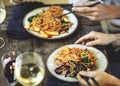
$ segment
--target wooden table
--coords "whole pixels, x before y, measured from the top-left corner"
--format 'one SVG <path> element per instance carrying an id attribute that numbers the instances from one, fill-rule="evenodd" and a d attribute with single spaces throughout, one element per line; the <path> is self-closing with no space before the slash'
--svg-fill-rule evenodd
<path id="1" fill-rule="evenodd" d="M 76 31 L 71 35 L 65 38 L 56 40 L 45 40 L 38 38 L 36 38 L 36 37 L 25 40 L 15 40 L 8 37 L 7 36 L 5 32 L 5 31 L 7 27 L 8 22 L 11 17 L 13 9 L 13 7 L 8 6 L 7 8 L 6 6 L 7 16 L 5 20 L 0 26 L 0 36 L 1 36 L 5 39 L 6 43 L 7 44 L 3 47 L 5 48 L 0 49 L 0 59 L 2 55 L 6 52 L 14 48 L 15 49 L 19 50 L 20 52 L 24 52 L 28 51 L 33 48 L 36 52 L 37 49 L 37 52 L 42 56 L 45 66 L 46 64 L 47 59 L 52 52 L 56 49 L 60 47 L 68 44 L 72 44 L 80 37 L 88 33 L 93 30 L 96 31 L 102 32 L 100 31 L 102 31 L 101 26 L 99 22 L 92 22 L 87 19 L 86 19 L 82 17 L 78 17 L 79 23 L 79 25 Z M 5 80 L 1 64 L 0 65 L 0 86 L 6 86 L 5 81 Z M 103 46 L 98 46 L 95 48 L 97 48 L 102 51 L 104 52 L 105 51 L 105 47 Z M 46 76 L 50 74 L 47 69 L 46 67 Z M 44 83 L 46 79 L 47 78 L 45 78 Z"/>

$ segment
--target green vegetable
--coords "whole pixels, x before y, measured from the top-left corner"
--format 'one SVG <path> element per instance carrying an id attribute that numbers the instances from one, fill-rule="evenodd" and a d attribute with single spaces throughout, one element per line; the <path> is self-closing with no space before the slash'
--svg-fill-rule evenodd
<path id="1" fill-rule="evenodd" d="M 82 62 L 87 63 L 91 62 L 90 61 L 89 56 L 87 52 L 83 52 L 82 55 Z"/>
<path id="2" fill-rule="evenodd" d="M 61 19 L 61 23 L 66 23 L 66 24 L 71 22 L 66 18 L 65 17 L 62 21 Z"/>
<path id="3" fill-rule="evenodd" d="M 87 57 L 83 57 L 85 58 L 82 58 L 82 62 L 87 63 L 91 62 L 89 61 L 91 60 Z"/>
<path id="4" fill-rule="evenodd" d="M 71 72 L 70 75 L 70 77 L 74 78 L 75 76 L 76 78 L 76 72 Z"/>
<path id="5" fill-rule="evenodd" d="M 32 22 L 32 19 L 35 17 L 36 18 L 41 16 L 38 14 L 35 15 L 31 16 L 28 18 L 29 23 L 30 22 Z"/>

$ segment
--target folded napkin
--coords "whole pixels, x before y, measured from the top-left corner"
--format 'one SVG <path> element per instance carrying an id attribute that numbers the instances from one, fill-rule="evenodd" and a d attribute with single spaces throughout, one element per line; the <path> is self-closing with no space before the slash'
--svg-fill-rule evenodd
<path id="1" fill-rule="evenodd" d="M 32 10 L 36 8 L 42 7 L 46 6 L 42 3 L 40 2 L 26 2 L 22 3 L 18 5 L 16 5 L 13 11 L 13 14 L 10 20 L 9 21 L 6 32 L 9 38 L 10 37 L 14 39 L 22 40 L 32 37 L 32 35 L 31 35 L 24 29 L 23 24 L 23 19 L 26 14 Z"/>
<path id="2" fill-rule="evenodd" d="M 75 83 L 62 81 L 52 76 L 49 76 L 47 77 L 46 86 L 80 86 L 78 82 L 73 82 Z"/>

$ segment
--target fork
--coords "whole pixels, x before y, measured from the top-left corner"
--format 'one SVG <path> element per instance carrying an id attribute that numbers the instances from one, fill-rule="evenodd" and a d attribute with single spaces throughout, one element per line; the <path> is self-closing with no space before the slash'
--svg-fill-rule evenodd
<path id="1" fill-rule="evenodd" d="M 83 6 L 78 6 L 81 7 L 92 7 L 96 5 L 102 3 L 98 1 L 94 3 L 89 5 Z M 72 11 L 69 12 L 58 16 L 57 17 L 57 18 L 61 18 L 63 16 L 67 15 L 71 13 L 75 13 Z M 70 6 L 66 8 L 64 9 L 70 9 L 74 6 Z"/>
<path id="2" fill-rule="evenodd" d="M 86 82 L 88 85 L 88 86 L 92 86 L 91 85 L 88 80 L 89 78 L 93 81 L 96 86 L 100 86 L 98 82 L 92 77 L 90 77 L 82 76 L 82 77 Z M 80 64 L 81 68 L 85 71 L 87 71 L 87 69 L 84 65 Z M 81 75 L 80 74 L 80 76 L 81 76 Z"/>

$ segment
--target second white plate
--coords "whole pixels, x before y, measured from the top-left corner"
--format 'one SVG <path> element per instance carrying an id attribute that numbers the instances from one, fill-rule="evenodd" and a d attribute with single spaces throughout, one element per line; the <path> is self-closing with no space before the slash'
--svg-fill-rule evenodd
<path id="1" fill-rule="evenodd" d="M 70 35 L 76 30 L 78 25 L 78 21 L 76 17 L 73 13 L 66 15 L 68 16 L 70 20 L 73 24 L 70 28 L 67 33 L 61 34 L 57 36 L 53 36 L 50 38 L 46 38 L 42 37 L 39 33 L 36 32 L 31 30 L 25 29 L 27 31 L 31 34 L 39 38 L 48 39 L 58 39 L 66 37 Z M 24 25 L 29 24 L 28 18 L 31 16 L 38 14 L 43 13 L 43 9 L 46 10 L 44 9 L 48 9 L 48 7 L 41 7 L 43 8 L 38 8 L 33 10 L 26 15 L 23 20 L 23 25 L 26 26 Z M 63 13 L 68 13 L 69 11 L 68 10 L 64 10 Z"/>

